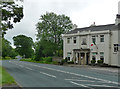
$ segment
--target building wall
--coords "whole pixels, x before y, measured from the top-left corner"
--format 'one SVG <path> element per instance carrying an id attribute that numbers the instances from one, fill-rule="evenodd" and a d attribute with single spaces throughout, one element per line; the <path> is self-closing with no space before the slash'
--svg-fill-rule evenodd
<path id="1" fill-rule="evenodd" d="M 70 58 L 71 61 L 74 55 L 73 54 L 73 49 L 76 49 L 87 48 L 91 50 L 90 53 L 90 60 L 92 60 L 93 52 L 97 52 L 99 53 L 95 55 L 97 60 L 100 60 L 100 52 L 104 52 L 104 63 L 111 65 L 118 65 L 118 63 L 120 64 L 118 60 L 120 57 L 120 52 L 114 53 L 114 45 L 112 44 L 117 44 L 119 43 L 120 45 L 120 40 L 119 41 L 118 37 L 120 38 L 120 35 L 117 34 L 120 34 L 120 30 L 118 33 L 118 31 L 114 31 L 107 30 L 103 31 L 92 31 L 94 32 L 89 31 L 79 32 L 75 34 L 68 34 L 64 35 L 63 39 L 64 41 L 64 53 L 63 58 L 65 59 L 67 57 L 67 53 L 69 52 L 71 53 Z M 92 36 L 96 35 L 94 36 L 96 36 L 96 43 L 97 47 L 94 45 L 95 46 L 91 46 L 92 42 Z M 81 45 L 82 39 L 85 38 L 86 38 L 87 42 L 87 45 Z M 104 42 L 100 42 L 100 35 L 104 35 Z M 77 41 L 75 45 L 73 42 L 73 37 L 77 37 L 76 38 Z M 70 42 L 68 45 L 67 40 L 68 36 L 70 38 Z M 110 34 L 111 32 L 112 34 L 112 35 Z M 96 48 L 98 47 L 98 49 Z"/>

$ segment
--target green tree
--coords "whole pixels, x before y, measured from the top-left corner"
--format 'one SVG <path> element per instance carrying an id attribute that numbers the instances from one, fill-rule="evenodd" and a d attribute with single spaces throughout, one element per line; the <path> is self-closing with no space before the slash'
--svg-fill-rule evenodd
<path id="1" fill-rule="evenodd" d="M 13 37 L 14 43 L 15 47 L 16 46 L 15 50 L 22 56 L 25 56 L 25 58 L 29 58 L 33 56 L 34 50 L 32 49 L 33 45 L 33 39 L 30 37 L 28 37 L 24 35 L 17 35 L 19 36 L 15 36 Z"/>
<path id="2" fill-rule="evenodd" d="M 45 40 L 52 41 L 54 43 L 59 44 L 61 42 L 62 38 L 61 34 L 68 32 L 70 29 L 71 31 L 72 26 L 73 26 L 72 22 L 68 16 L 62 15 L 58 15 L 52 12 L 51 13 L 47 13 L 43 15 L 42 14 L 39 22 L 38 22 L 36 26 L 38 34 L 37 33 L 37 38 L 38 40 L 42 38 L 47 39 Z"/>
<path id="3" fill-rule="evenodd" d="M 18 55 L 16 51 L 15 53 L 15 50 L 11 47 L 11 43 L 7 40 L 4 38 L 2 38 L 2 57 L 4 58 L 8 56 L 9 57 L 14 58 L 16 58 L 14 57 Z"/>
<path id="4" fill-rule="evenodd" d="M 56 50 L 55 53 L 56 54 L 56 51 L 59 51 L 62 49 L 62 43 L 63 45 L 62 36 L 61 34 L 65 33 L 71 30 L 73 26 L 72 22 L 68 16 L 62 15 L 58 15 L 52 12 L 50 13 L 47 12 L 46 14 L 42 15 L 41 16 L 40 21 L 36 24 L 37 34 L 37 40 L 39 40 L 44 39 L 44 43 L 45 42 L 47 43 L 45 44 L 41 42 L 41 44 L 44 44 L 44 48 L 43 53 L 48 55 L 49 54 L 50 54 L 54 51 L 51 49 L 55 49 Z M 54 44 L 55 46 L 55 47 L 53 46 Z M 51 50 L 52 52 L 50 52 Z"/>
<path id="5" fill-rule="evenodd" d="M 2 2 L 0 6 L 1 9 L 2 7 L 2 14 L 0 14 L 2 18 L 1 21 L 2 19 L 1 24 L 1 30 L 0 31 L 2 31 L 2 34 L 3 38 L 5 33 L 6 35 L 6 31 L 9 29 L 12 29 L 14 27 L 13 24 L 14 23 L 20 22 L 20 21 L 23 17 L 24 16 L 23 13 L 23 6 L 18 6 L 20 5 L 15 4 L 15 2 Z"/>

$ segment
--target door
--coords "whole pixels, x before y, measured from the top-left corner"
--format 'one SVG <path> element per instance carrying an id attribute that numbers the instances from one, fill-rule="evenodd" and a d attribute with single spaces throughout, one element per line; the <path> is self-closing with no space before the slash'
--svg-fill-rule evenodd
<path id="1" fill-rule="evenodd" d="M 80 55 L 81 59 L 80 57 L 81 61 L 81 65 L 84 65 L 85 63 L 85 53 L 81 53 L 81 57 Z"/>

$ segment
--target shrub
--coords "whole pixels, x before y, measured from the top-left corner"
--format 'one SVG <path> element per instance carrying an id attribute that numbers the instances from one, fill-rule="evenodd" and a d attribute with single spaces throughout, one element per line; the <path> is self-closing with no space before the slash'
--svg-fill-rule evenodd
<path id="1" fill-rule="evenodd" d="M 68 61 L 70 62 L 66 62 L 69 64 L 74 64 L 74 61 Z"/>
<path id="2" fill-rule="evenodd" d="M 103 60 L 98 60 L 97 63 L 99 64 L 103 64 Z"/>
<path id="3" fill-rule="evenodd" d="M 5 59 L 9 59 L 7 60 L 11 59 L 11 57 L 7 57 L 6 55 Z"/>
<path id="4" fill-rule="evenodd" d="M 91 60 L 91 64 L 95 64 L 96 62 L 96 60 Z"/>
<path id="5" fill-rule="evenodd" d="M 60 63 L 60 65 L 63 65 L 66 61 L 66 59 L 62 59 Z"/>
<path id="6" fill-rule="evenodd" d="M 42 60 L 48 62 L 52 62 L 52 57 L 44 57 L 46 58 L 42 58 Z"/>

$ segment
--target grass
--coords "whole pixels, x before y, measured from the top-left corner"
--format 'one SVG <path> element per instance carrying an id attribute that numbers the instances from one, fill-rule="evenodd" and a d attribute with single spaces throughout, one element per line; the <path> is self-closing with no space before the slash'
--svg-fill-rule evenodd
<path id="1" fill-rule="evenodd" d="M 22 59 L 19 61 L 24 61 L 37 63 L 48 64 L 59 64 L 57 62 L 53 61 L 54 62 L 42 61 L 37 61 L 33 60 L 30 58 L 28 59 Z"/>
<path id="2" fill-rule="evenodd" d="M 1 66 L 0 67 L 0 86 L 9 85 L 16 84 L 16 83 L 13 77 Z"/>

